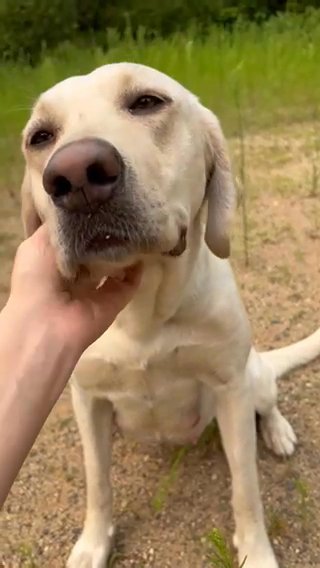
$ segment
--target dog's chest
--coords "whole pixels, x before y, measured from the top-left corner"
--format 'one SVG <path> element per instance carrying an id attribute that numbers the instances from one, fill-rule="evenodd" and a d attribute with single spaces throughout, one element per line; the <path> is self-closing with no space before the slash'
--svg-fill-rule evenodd
<path id="1" fill-rule="evenodd" d="M 123 430 L 139 438 L 150 439 L 163 439 L 183 443 L 197 438 L 213 415 L 213 402 L 211 406 L 211 416 L 204 416 L 203 407 L 208 405 L 207 388 L 201 383 L 201 378 L 212 371 L 212 353 L 209 347 L 202 345 L 189 338 L 184 345 L 181 337 L 171 341 L 167 336 L 164 341 L 140 343 L 127 341 L 122 335 L 122 342 L 116 334 L 108 340 L 96 345 L 79 364 L 75 374 L 81 386 L 89 390 L 95 395 L 109 399 L 113 404 L 118 423 Z"/>

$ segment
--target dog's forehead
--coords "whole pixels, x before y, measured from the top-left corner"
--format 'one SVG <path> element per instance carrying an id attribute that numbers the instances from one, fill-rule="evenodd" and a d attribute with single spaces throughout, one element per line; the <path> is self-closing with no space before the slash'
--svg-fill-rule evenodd
<path id="1" fill-rule="evenodd" d="M 170 96 L 176 100 L 185 101 L 196 98 L 179 83 L 167 75 L 153 68 L 138 64 L 128 63 L 119 63 L 106 65 L 98 68 L 86 75 L 74 76 L 59 82 L 41 95 L 36 106 L 40 108 L 42 104 L 68 104 L 69 100 L 73 105 L 78 101 L 82 101 L 87 104 L 92 102 L 92 97 L 99 98 L 113 102 L 125 92 L 138 91 L 158 90 Z"/>

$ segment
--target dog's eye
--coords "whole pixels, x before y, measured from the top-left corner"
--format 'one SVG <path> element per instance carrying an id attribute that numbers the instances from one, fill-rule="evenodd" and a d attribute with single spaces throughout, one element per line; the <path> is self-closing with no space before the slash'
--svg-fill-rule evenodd
<path id="1" fill-rule="evenodd" d="M 146 114 L 157 110 L 164 105 L 166 101 L 158 96 L 152 95 L 144 95 L 139 97 L 130 105 L 129 110 L 132 114 Z"/>
<path id="2" fill-rule="evenodd" d="M 29 145 L 32 146 L 42 146 L 46 144 L 47 144 L 53 140 L 54 136 L 53 132 L 50 131 L 45 129 L 39 129 L 32 134 L 29 141 Z"/>

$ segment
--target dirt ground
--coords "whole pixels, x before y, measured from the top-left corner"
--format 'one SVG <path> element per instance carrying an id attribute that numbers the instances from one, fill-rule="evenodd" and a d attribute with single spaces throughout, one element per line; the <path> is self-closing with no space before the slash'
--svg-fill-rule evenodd
<path id="1" fill-rule="evenodd" d="M 320 161 L 316 151 L 313 125 L 295 125 L 247 138 L 245 147 L 249 259 L 249 267 L 244 265 L 241 207 L 238 213 L 234 234 L 233 266 L 252 322 L 256 344 L 263 349 L 283 345 L 307 335 L 320 325 L 320 182 L 317 178 Z M 213 433 L 209 439 L 182 457 L 174 475 L 172 475 L 172 460 L 178 453 L 171 448 L 161 447 L 146 448 L 115 435 L 113 472 L 117 529 L 116 552 L 110 565 L 122 568 L 208 568 L 214 565 L 206 535 L 217 526 L 230 542 L 233 528 L 230 500 L 230 477 L 217 435 Z M 0 541 L 1 566 L 7 568 L 63 567 L 71 547 L 80 531 L 84 512 L 85 494 L 81 450 L 67 390 L 54 410 L 12 489 L 1 518 Z M 318 510 L 320 494 L 320 360 L 280 381 L 280 408 L 290 420 L 299 438 L 299 447 L 291 459 L 276 459 L 259 440 L 259 471 L 268 527 L 282 568 L 320 567 L 320 514 Z M 0 254 L 1 268 L 0 295 L 3 304 L 7 293 L 11 261 L 20 233 L 17 202 L 9 193 L 1 202 Z M 233 140 L 232 147 L 235 163 L 239 164 L 239 144 Z"/>

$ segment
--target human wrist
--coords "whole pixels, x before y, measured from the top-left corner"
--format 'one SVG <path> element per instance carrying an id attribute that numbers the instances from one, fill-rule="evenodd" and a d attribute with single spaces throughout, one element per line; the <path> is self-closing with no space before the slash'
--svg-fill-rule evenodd
<path id="1" fill-rule="evenodd" d="M 53 365 L 55 360 L 61 365 L 61 355 L 63 355 L 66 368 L 75 366 L 81 354 L 82 347 L 73 338 L 62 333 L 54 317 L 53 313 L 43 307 L 36 309 L 19 303 L 9 298 L 8 302 L 0 313 L 0 348 L 1 346 L 1 337 L 4 337 L 9 350 L 15 351 L 15 357 L 20 354 L 34 350 L 35 357 L 40 360 L 42 354 L 49 358 Z"/>

